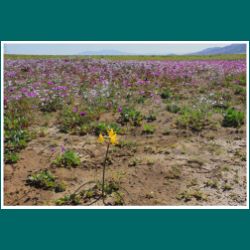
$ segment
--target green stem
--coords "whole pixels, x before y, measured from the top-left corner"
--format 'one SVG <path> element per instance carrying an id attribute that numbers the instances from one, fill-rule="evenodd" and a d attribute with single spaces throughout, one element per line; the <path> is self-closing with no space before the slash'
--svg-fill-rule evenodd
<path id="1" fill-rule="evenodd" d="M 103 164 L 103 168 L 102 183 L 102 197 L 104 201 L 104 193 L 105 179 L 105 172 L 107 159 L 109 150 L 110 143 L 108 143 L 106 152 L 105 159 Z"/>

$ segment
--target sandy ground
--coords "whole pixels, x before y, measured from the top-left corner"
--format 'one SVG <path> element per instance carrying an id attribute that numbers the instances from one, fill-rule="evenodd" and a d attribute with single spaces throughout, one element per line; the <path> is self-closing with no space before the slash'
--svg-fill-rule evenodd
<path id="1" fill-rule="evenodd" d="M 157 110 L 157 120 L 151 123 L 157 128 L 153 135 L 142 135 L 141 128 L 137 128 L 128 135 L 119 135 L 119 141 L 126 140 L 134 143 L 133 147 L 123 149 L 112 145 L 109 164 L 107 168 L 107 180 L 111 178 L 119 180 L 124 200 L 124 205 L 165 205 L 169 206 L 176 205 L 228 205 L 233 206 L 246 205 L 246 140 L 245 125 L 239 129 L 218 127 L 206 129 L 196 134 L 188 130 L 176 129 L 174 121 L 176 115 L 166 111 L 164 105 L 160 105 Z M 49 121 L 45 134 L 39 135 L 29 143 L 27 148 L 20 153 L 20 159 L 16 165 L 4 165 L 4 205 L 54 205 L 56 199 L 72 193 L 82 184 L 89 181 L 101 180 L 103 158 L 105 153 L 105 146 L 98 143 L 96 137 L 92 135 L 80 136 L 60 133 L 54 116 Z M 41 169 L 49 169 L 58 179 L 66 184 L 66 191 L 57 193 L 52 191 L 37 189 L 26 184 L 27 176 Z M 68 169 L 51 167 L 51 162 L 59 151 L 61 145 L 74 150 L 80 155 L 81 163 L 80 167 Z M 103 116 L 101 120 L 117 119 L 110 114 Z M 51 153 L 51 146 L 56 148 L 57 152 Z M 93 205 L 104 205 L 99 200 Z M 40 128 L 35 124 L 33 130 Z"/>

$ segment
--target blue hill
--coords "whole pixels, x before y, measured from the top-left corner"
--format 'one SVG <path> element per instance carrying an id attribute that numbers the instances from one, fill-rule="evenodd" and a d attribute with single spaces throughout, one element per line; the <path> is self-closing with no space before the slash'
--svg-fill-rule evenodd
<path id="1" fill-rule="evenodd" d="M 233 44 L 228 46 L 222 47 L 214 47 L 202 50 L 198 52 L 193 53 L 190 55 L 207 55 L 224 54 L 245 54 L 246 52 L 246 45 L 244 44 Z"/>

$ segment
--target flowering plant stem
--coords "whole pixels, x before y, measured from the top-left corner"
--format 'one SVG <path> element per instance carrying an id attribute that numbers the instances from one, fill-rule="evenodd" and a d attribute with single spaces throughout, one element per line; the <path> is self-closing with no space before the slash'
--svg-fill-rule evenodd
<path id="1" fill-rule="evenodd" d="M 105 176 L 106 164 L 108 156 L 109 150 L 110 142 L 108 142 L 106 152 L 104 161 L 103 166 L 102 182 L 102 196 L 103 202 L 105 205 L 104 201 L 104 197 L 105 181 Z"/>

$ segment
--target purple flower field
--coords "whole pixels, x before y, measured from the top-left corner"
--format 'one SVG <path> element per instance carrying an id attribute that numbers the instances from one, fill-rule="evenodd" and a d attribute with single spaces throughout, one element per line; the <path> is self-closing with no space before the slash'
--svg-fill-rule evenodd
<path id="1" fill-rule="evenodd" d="M 94 88 L 101 86 L 107 86 L 111 83 L 118 81 L 121 86 L 128 89 L 135 87 L 139 89 L 145 85 L 153 86 L 157 88 L 160 83 L 165 80 L 183 84 L 201 84 L 205 82 L 220 82 L 229 77 L 245 74 L 246 70 L 246 64 L 245 60 L 231 61 L 222 60 L 172 61 L 126 61 L 110 62 L 107 60 L 86 60 L 76 61 L 62 60 L 6 60 L 4 76 L 5 78 L 5 96 L 10 100 L 14 99 L 17 100 L 23 97 L 34 98 L 39 98 L 42 102 L 48 99 L 48 95 L 54 95 L 63 97 L 77 94 L 81 85 L 84 81 L 90 84 Z M 237 85 L 237 78 L 235 82 Z"/>

